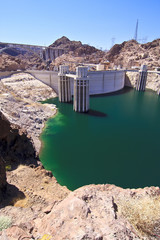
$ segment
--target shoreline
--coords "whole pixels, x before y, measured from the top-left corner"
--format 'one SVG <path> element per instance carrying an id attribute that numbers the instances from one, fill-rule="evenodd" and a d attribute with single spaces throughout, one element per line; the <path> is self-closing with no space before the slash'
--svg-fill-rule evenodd
<path id="1" fill-rule="evenodd" d="M 124 189 L 111 184 L 101 184 L 84 186 L 72 192 L 68 190 L 66 186 L 61 186 L 51 172 L 46 170 L 40 165 L 37 167 L 29 165 L 30 166 L 20 164 L 17 168 L 7 172 L 7 186 L 6 199 L 11 193 L 12 202 L 6 202 L 0 209 L 0 215 L 5 216 L 12 220 L 12 225 L 7 229 L 0 231 L 0 239 L 5 240 L 6 238 L 17 239 L 21 238 L 36 239 L 41 239 L 47 236 L 54 240 L 65 239 L 120 239 L 132 238 L 135 239 L 157 239 L 153 237 L 159 235 L 159 231 L 155 228 L 159 222 L 160 191 L 159 187 L 148 187 L 136 189 Z M 45 112 L 50 109 L 51 116 L 46 115 L 44 122 L 40 123 L 41 129 L 34 128 L 41 134 L 34 136 L 40 140 L 40 136 L 45 128 L 48 120 L 53 117 L 58 113 L 58 109 L 54 107 L 54 114 L 47 104 L 43 109 L 40 104 L 36 103 L 32 113 L 36 116 L 40 113 Z M 0 87 L 0 102 L 4 100 L 6 104 L 8 97 L 11 101 L 14 99 L 12 94 L 4 92 Z M 24 118 L 28 111 L 25 103 L 22 104 L 18 105 L 22 111 L 25 110 L 22 119 L 26 122 Z M 14 106 L 11 105 L 11 124 L 13 127 L 17 116 L 13 116 L 13 122 L 12 117 Z M 40 107 L 41 111 L 35 114 L 35 111 Z M 6 106 L 5 112 L 9 114 L 9 110 Z M 31 101 L 28 105 L 33 107 Z M 23 121 L 19 121 L 22 127 Z M 81 225 L 77 224 L 77 221 L 81 223 Z M 22 108 L 24 104 L 26 108 Z M 28 137 L 28 133 L 24 136 Z"/>
<path id="2" fill-rule="evenodd" d="M 57 114 L 58 114 L 58 110 L 57 107 L 56 107 L 56 113 L 45 121 L 44 126 L 42 129 L 41 133 L 40 133 L 39 139 L 41 143 L 41 147 L 40 147 L 40 150 L 38 154 L 40 155 L 41 154 L 41 150 L 42 150 L 44 144 L 43 141 L 41 140 L 41 136 L 46 127 L 47 127 L 46 125 L 47 125 L 48 120 L 52 119 L 52 118 L 56 117 Z M 55 105 L 56 106 L 56 105 Z"/>

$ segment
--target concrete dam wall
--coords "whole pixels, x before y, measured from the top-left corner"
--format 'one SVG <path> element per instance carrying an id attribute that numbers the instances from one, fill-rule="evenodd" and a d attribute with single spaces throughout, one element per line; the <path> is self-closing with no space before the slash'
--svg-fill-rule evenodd
<path id="1" fill-rule="evenodd" d="M 99 94 L 101 94 L 113 92 L 120 90 L 124 87 L 125 77 L 125 71 L 123 70 L 119 70 L 121 71 L 97 71 L 89 72 L 89 91 L 90 95 Z"/>
<path id="2" fill-rule="evenodd" d="M 99 94 L 103 94 L 117 91 L 123 89 L 125 81 L 125 71 L 123 70 L 119 70 L 121 71 L 96 71 L 90 72 L 88 73 L 89 79 L 89 94 L 92 95 Z M 58 94 L 58 72 L 49 71 L 45 71 L 29 70 L 28 73 L 30 73 L 38 79 L 44 83 L 48 85 L 54 89 L 57 94 Z M 71 92 L 73 96 L 73 80 L 71 77 Z"/>
<path id="3" fill-rule="evenodd" d="M 58 72 L 50 71 L 45 71 L 33 70 L 30 70 L 26 71 L 26 72 L 31 74 L 39 80 L 49 86 L 54 89 L 57 94 L 58 94 Z"/>
<path id="4" fill-rule="evenodd" d="M 125 73 L 124 69 L 119 71 L 92 71 L 88 73 L 89 79 L 89 94 L 92 95 L 99 94 L 103 94 L 117 91 L 123 89 L 125 82 Z M 50 71 L 31 70 L 27 70 L 26 73 L 30 73 L 31 74 L 39 80 L 54 89 L 57 94 L 58 94 L 58 72 Z M 14 72 L 2 72 L 0 75 L 1 78 L 6 77 L 12 74 L 17 73 L 19 72 L 15 71 L 12 71 Z M 73 88 L 74 82 L 72 78 L 71 79 L 71 93 L 73 96 Z"/>

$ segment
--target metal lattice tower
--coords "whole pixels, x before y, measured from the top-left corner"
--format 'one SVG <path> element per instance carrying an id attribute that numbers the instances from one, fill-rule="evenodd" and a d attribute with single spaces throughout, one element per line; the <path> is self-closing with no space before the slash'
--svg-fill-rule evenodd
<path id="1" fill-rule="evenodd" d="M 137 42 L 138 32 L 138 18 L 137 20 L 135 32 L 134 40 L 136 40 Z"/>

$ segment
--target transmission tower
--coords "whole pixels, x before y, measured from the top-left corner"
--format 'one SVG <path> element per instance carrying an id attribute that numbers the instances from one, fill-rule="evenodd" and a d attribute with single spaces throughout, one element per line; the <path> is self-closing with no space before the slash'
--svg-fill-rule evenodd
<path id="1" fill-rule="evenodd" d="M 112 46 L 110 47 L 113 47 L 115 43 L 115 37 L 112 37 L 111 42 L 112 40 Z"/>
<path id="2" fill-rule="evenodd" d="M 138 32 L 138 18 L 137 20 L 135 32 L 134 40 L 136 40 L 137 42 Z"/>

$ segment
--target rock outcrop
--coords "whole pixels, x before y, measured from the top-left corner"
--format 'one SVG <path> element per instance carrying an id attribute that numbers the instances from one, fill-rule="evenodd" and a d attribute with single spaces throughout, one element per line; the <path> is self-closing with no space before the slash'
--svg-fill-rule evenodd
<path id="1" fill-rule="evenodd" d="M 18 73 L 20 74 L 15 74 L 10 77 L 2 79 L 0 83 L 0 110 L 3 114 L 8 120 L 8 121 L 14 125 L 18 125 L 20 129 L 25 129 L 26 133 L 25 134 L 30 136 L 34 143 L 35 148 L 37 153 L 39 152 L 41 145 L 39 138 L 45 123 L 45 121 L 56 113 L 56 109 L 55 105 L 49 104 L 42 104 L 39 102 L 49 98 L 55 97 L 56 95 L 53 89 L 42 83 L 29 74 L 25 73 Z M 19 131 L 20 135 L 24 137 L 24 131 L 20 130 L 16 126 L 17 131 Z"/>
<path id="2" fill-rule="evenodd" d="M 122 188 L 107 184 L 108 185 L 91 185 L 80 188 L 71 193 L 61 201 L 54 201 L 54 193 L 53 196 L 53 202 L 50 198 L 50 203 L 45 202 L 46 206 L 42 205 L 37 208 L 36 206 L 24 208 L 7 207 L 0 211 L 1 214 L 11 217 L 13 222 L 11 227 L 6 230 L 3 230 L 0 234 L 1 240 L 5 240 L 4 236 L 11 238 L 8 239 L 14 240 L 16 236 L 18 240 L 21 234 L 27 236 L 31 239 L 43 239 L 47 238 L 57 240 L 68 240 L 87 240 L 91 239 L 96 240 L 108 240 L 112 239 L 119 240 L 123 239 L 142 240 L 154 240 L 159 239 L 160 233 L 160 220 L 159 216 L 160 212 L 160 189 L 157 187 L 153 187 L 141 189 L 122 189 Z M 40 190 L 45 192 L 45 189 Z"/>
<path id="3" fill-rule="evenodd" d="M 151 42 L 145 44 L 141 44 L 137 42 L 134 40 L 126 41 L 121 44 L 116 44 L 108 51 L 103 59 L 104 62 L 104 60 L 108 60 L 116 65 L 120 65 L 125 68 L 130 68 L 133 66 L 142 66 L 140 65 L 145 64 L 147 65 L 149 69 L 153 69 L 156 67 L 160 66 L 160 61 L 159 57 L 160 51 L 160 39 L 158 39 Z"/>
<path id="4" fill-rule="evenodd" d="M 21 164 L 19 163 L 28 164 L 37 164 L 36 161 L 36 152 L 33 143 L 32 139 L 28 136 L 26 130 L 20 128 L 18 125 L 12 124 L 8 121 L 8 119 L 4 116 L 2 112 L 0 112 L 0 130 L 1 128 L 0 135 L 0 152 L 1 158 L 5 161 L 5 165 L 14 165 L 15 168 L 15 166 Z M 0 166 L 2 166 L 3 169 L 3 165 Z M 2 160 L 1 163 L 2 164 Z"/>
<path id="5" fill-rule="evenodd" d="M 26 53 L 25 55 L 21 55 L 13 56 L 6 53 L 1 53 L 0 56 L 0 71 L 11 71 L 22 70 L 31 69 L 35 69 L 39 70 L 48 69 L 48 63 L 45 63 L 41 58 L 36 55 L 30 55 Z"/>
<path id="6" fill-rule="evenodd" d="M 156 92 L 157 93 L 159 93 L 160 89 L 160 74 L 155 72 L 156 73 L 150 72 L 148 72 L 147 77 L 146 85 L 146 89 L 150 89 Z M 139 78 L 139 74 L 138 70 L 136 73 L 136 71 L 130 72 L 132 71 L 128 71 L 126 72 L 125 81 L 125 85 L 130 87 L 134 87 L 135 89 L 138 80 Z"/>
<path id="7" fill-rule="evenodd" d="M 76 66 L 83 63 L 92 63 L 96 64 L 99 63 L 105 54 L 104 52 L 94 47 L 87 44 L 83 44 L 79 41 L 72 41 L 67 38 L 63 36 L 63 37 L 57 40 L 51 45 L 49 46 L 57 48 L 62 48 L 65 50 L 65 54 L 62 55 L 56 58 L 50 65 L 50 69 L 54 69 L 55 65 L 57 67 L 60 65 L 66 64 L 69 65 L 70 69 L 74 71 Z"/>
<path id="8" fill-rule="evenodd" d="M 59 39 L 57 39 L 54 43 L 50 45 L 50 47 L 59 48 L 60 48 L 64 49 L 66 53 L 72 52 L 75 56 L 82 56 L 84 54 L 86 55 L 94 53 L 99 51 L 101 50 L 99 50 L 94 47 L 87 44 L 83 44 L 79 41 L 72 41 L 67 38 L 67 37 L 64 36 Z"/>

